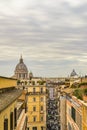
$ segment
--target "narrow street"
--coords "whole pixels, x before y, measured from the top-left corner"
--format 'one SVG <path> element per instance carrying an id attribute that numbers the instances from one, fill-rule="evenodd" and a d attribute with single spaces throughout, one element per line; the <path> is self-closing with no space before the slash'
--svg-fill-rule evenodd
<path id="1" fill-rule="evenodd" d="M 47 122 L 47 130 L 60 130 L 59 126 L 58 125 L 58 110 L 57 103 L 56 99 L 52 100 L 49 100 L 48 103 L 48 109 Z"/>

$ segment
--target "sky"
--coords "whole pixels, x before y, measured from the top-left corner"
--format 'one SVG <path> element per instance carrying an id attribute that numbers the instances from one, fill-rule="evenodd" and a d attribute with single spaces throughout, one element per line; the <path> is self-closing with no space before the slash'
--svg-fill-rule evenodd
<path id="1" fill-rule="evenodd" d="M 0 0 L 0 75 L 3 76 L 12 76 L 14 73 L 15 68 L 19 61 L 20 57 L 21 53 L 22 54 L 24 61 L 28 68 L 29 72 L 32 71 L 34 76 L 49 77 L 60 77 L 69 76 L 74 68 L 78 75 L 83 75 L 87 74 L 87 0 L 32 0 Z"/>

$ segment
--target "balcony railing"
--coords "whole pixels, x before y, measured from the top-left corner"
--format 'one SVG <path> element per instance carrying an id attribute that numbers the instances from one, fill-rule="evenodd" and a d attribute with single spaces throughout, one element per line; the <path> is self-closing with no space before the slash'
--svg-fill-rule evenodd
<path id="1" fill-rule="evenodd" d="M 42 94 L 47 94 L 47 92 L 28 92 L 27 95 L 42 95 L 40 94 L 44 95 Z"/>

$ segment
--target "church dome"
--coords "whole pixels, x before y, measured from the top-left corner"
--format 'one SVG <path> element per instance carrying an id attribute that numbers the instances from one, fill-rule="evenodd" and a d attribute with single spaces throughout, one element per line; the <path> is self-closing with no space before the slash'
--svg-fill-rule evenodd
<path id="1" fill-rule="evenodd" d="M 28 70 L 26 65 L 25 65 L 23 61 L 22 56 L 21 57 L 18 64 L 16 66 L 15 70 L 15 74 L 17 78 L 22 78 L 23 79 L 27 78 L 28 74 Z"/>
<path id="2" fill-rule="evenodd" d="M 78 76 L 74 69 L 73 70 L 70 75 L 70 77 L 74 77 Z"/>

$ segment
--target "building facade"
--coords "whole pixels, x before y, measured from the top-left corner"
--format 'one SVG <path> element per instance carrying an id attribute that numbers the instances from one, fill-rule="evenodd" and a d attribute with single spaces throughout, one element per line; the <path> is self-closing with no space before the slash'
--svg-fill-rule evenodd
<path id="1" fill-rule="evenodd" d="M 78 101 L 80 100 L 78 100 L 74 97 L 70 98 L 72 97 L 67 96 L 66 99 L 66 103 L 67 107 L 66 111 L 67 123 L 67 130 L 73 130 L 71 129 L 78 130 L 82 130 L 82 104 Z"/>
<path id="2" fill-rule="evenodd" d="M 17 85 L 17 80 L 15 79 L 5 77 L 1 77 L 0 75 L 0 130 L 26 130 L 27 128 L 27 118 L 25 108 L 25 100 L 22 98 L 21 97 L 23 93 L 23 90 L 17 89 L 16 83 Z"/>
<path id="3" fill-rule="evenodd" d="M 83 119 L 82 124 L 83 130 L 87 130 L 87 103 L 84 103 L 83 101 L 82 106 L 82 111 Z"/>
<path id="4" fill-rule="evenodd" d="M 61 95 L 60 98 L 60 114 L 59 112 L 60 118 L 60 126 L 61 130 L 66 130 L 67 129 L 66 120 L 66 95 Z"/>
<path id="5" fill-rule="evenodd" d="M 31 85 L 28 87 L 27 100 L 27 105 L 28 109 L 27 110 L 28 122 L 27 124 L 28 130 L 46 130 L 46 86 L 42 85 Z"/>

